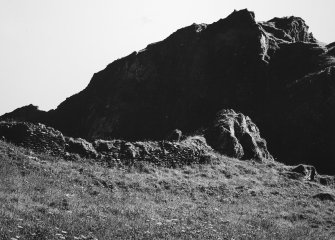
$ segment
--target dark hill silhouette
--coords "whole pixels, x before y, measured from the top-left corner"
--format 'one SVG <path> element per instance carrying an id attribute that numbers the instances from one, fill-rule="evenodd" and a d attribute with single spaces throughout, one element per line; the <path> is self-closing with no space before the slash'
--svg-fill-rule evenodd
<path id="1" fill-rule="evenodd" d="M 120 138 L 130 140 L 163 139 L 174 129 L 179 129 L 187 135 L 209 125 L 217 112 L 222 109 L 233 109 L 250 116 L 261 130 L 268 143 L 269 150 L 279 160 L 291 164 L 304 162 L 315 165 L 320 172 L 335 173 L 335 151 L 333 147 L 335 143 L 335 88 L 334 84 L 335 76 L 334 43 L 324 46 L 313 37 L 303 19 L 296 17 L 274 18 L 266 22 L 256 22 L 253 11 L 235 11 L 226 18 L 211 24 L 194 24 L 177 31 L 163 41 L 148 45 L 146 49 L 131 54 L 110 64 L 103 70 L 95 74 L 89 84 L 83 91 L 68 98 L 54 110 L 44 112 L 33 109 L 22 108 L 0 118 L 44 123 L 62 131 L 66 135 L 89 139 L 106 138 Z"/>

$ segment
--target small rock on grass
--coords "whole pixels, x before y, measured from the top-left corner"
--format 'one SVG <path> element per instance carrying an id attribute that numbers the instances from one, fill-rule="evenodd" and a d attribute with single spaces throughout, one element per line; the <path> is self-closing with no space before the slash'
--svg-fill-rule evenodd
<path id="1" fill-rule="evenodd" d="M 314 199 L 318 199 L 322 201 L 325 201 L 326 200 L 334 202 L 335 200 L 335 195 L 328 193 L 319 193 L 313 196 Z"/>

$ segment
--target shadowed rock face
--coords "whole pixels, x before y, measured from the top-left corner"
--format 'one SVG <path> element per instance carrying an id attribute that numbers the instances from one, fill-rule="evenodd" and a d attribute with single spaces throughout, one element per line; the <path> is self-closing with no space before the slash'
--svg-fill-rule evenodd
<path id="1" fill-rule="evenodd" d="M 335 153 L 332 146 L 335 141 L 334 113 L 335 106 L 334 77 L 334 44 L 323 46 L 317 42 L 302 19 L 297 17 L 275 18 L 267 22 L 256 23 L 253 12 L 242 10 L 234 12 L 226 18 L 211 24 L 194 24 L 177 31 L 163 41 L 148 45 L 146 49 L 131 54 L 110 64 L 103 70 L 95 74 L 87 87 L 82 91 L 65 100 L 57 109 L 46 113 L 36 110 L 23 114 L 8 114 L 4 117 L 44 123 L 54 127 L 69 136 L 91 139 L 104 138 L 121 138 L 130 140 L 151 139 L 162 139 L 174 129 L 179 129 L 186 135 L 211 124 L 213 116 L 221 109 L 234 109 L 251 117 L 262 131 L 263 136 L 267 140 L 270 152 L 279 160 L 291 164 L 304 162 L 314 164 L 320 172 L 335 173 Z"/>
<path id="2" fill-rule="evenodd" d="M 62 102 L 56 110 L 48 112 L 49 117 L 46 122 L 70 136 L 89 138 L 122 138 L 134 140 L 146 138 L 151 139 L 160 139 L 165 137 L 174 129 L 180 129 L 187 134 L 208 123 L 218 110 L 227 107 L 240 110 L 248 109 L 253 110 L 259 107 L 263 97 L 256 93 L 265 87 L 265 69 L 269 58 L 268 47 L 268 38 L 260 25 L 255 22 L 254 14 L 246 10 L 233 13 L 228 17 L 210 25 L 192 25 L 177 31 L 163 41 L 149 45 L 143 50 L 111 63 L 102 71 L 95 74 L 86 89 Z M 252 97 L 259 104 L 253 104 L 249 101 Z"/>
<path id="3" fill-rule="evenodd" d="M 266 130 L 261 133 L 269 138 L 267 138 L 270 145 L 270 152 L 276 156 L 279 156 L 288 163 L 307 163 L 315 166 L 319 172 L 326 173 L 335 174 L 335 150 L 333 146 L 335 146 L 335 129 L 334 125 L 335 117 L 335 67 L 329 67 L 322 70 L 305 76 L 299 79 L 287 86 L 287 94 L 280 104 L 277 104 L 279 113 L 269 116 L 266 127 L 260 128 Z"/>
<path id="4" fill-rule="evenodd" d="M 82 136 L 88 138 L 104 138 L 111 137 L 135 140 L 144 138 L 155 139 L 163 138 L 174 129 L 178 128 L 187 134 L 205 123 L 220 109 L 225 106 L 236 106 L 241 105 L 237 99 L 246 104 L 246 99 L 252 97 L 257 101 L 258 96 L 254 95 L 254 90 L 249 88 L 257 88 L 250 82 L 261 80 L 256 69 L 264 68 L 266 64 L 263 60 L 265 48 L 262 39 L 263 35 L 255 21 L 252 13 L 244 11 L 234 13 L 224 20 L 219 21 L 211 25 L 192 25 L 176 32 L 163 41 L 150 45 L 144 50 L 138 53 L 134 53 L 109 65 L 106 69 L 94 75 L 88 87 L 82 92 L 73 96 L 63 103 L 52 113 L 53 117 L 52 125 L 69 135 Z M 253 62 L 252 66 L 241 67 L 249 62 Z M 236 89 L 235 84 L 240 85 Z"/>
<path id="5" fill-rule="evenodd" d="M 57 155 L 63 153 L 65 149 L 65 140 L 63 134 L 59 131 L 41 124 L 35 124 L 20 122 L 6 122 L 0 121 L 0 137 L 7 141 L 11 142 L 17 145 L 31 149 L 37 152 L 46 152 Z"/>

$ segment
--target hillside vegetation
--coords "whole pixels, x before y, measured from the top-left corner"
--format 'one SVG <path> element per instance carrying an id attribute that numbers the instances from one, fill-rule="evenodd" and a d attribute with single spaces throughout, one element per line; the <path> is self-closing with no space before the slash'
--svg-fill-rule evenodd
<path id="1" fill-rule="evenodd" d="M 190 164 L 172 168 L 162 167 L 139 161 L 129 165 L 105 166 L 103 162 L 78 157 L 71 161 L 45 154 L 36 154 L 29 150 L 0 141 L 0 238 L 5 240 L 26 239 L 141 239 L 335 239 L 335 192 L 334 185 L 324 186 L 316 182 L 305 180 L 303 174 L 293 173 L 288 166 L 272 161 L 265 162 L 243 161 L 215 154 L 204 164 Z"/>

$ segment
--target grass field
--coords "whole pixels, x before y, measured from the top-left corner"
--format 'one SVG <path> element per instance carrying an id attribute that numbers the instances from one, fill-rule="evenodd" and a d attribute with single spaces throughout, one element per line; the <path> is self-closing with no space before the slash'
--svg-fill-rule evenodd
<path id="1" fill-rule="evenodd" d="M 322 192 L 335 194 L 334 187 L 327 187 L 311 182 L 288 178 L 287 167 L 279 163 L 259 163 L 251 161 L 241 161 L 221 156 L 214 157 L 210 163 L 171 168 L 158 167 L 144 162 L 139 162 L 132 166 L 107 168 L 103 164 L 87 159 L 81 159 L 70 161 L 44 154 L 35 154 L 28 150 L 0 141 L 0 239 L 8 240 L 37 239 L 203 239 L 335 239 L 335 202 L 312 198 L 316 194 Z"/>

